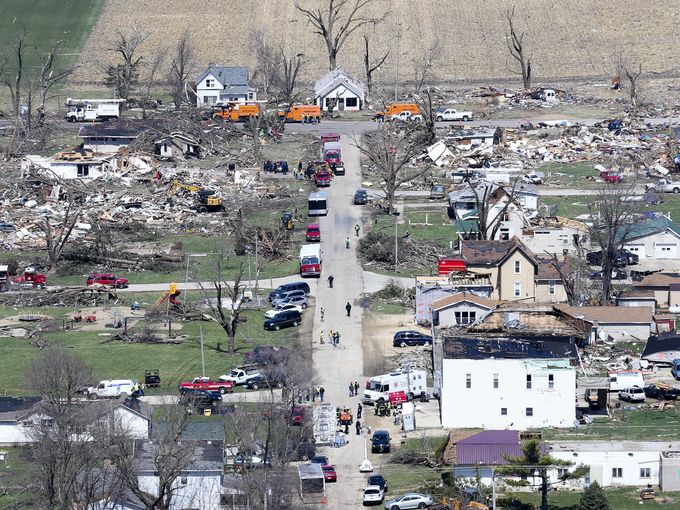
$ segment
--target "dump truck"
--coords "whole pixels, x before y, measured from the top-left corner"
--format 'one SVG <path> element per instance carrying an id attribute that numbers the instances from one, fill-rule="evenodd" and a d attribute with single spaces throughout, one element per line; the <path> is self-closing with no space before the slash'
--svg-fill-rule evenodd
<path id="1" fill-rule="evenodd" d="M 414 115 L 420 115 L 421 113 L 419 108 L 417 104 L 413 103 L 393 103 L 387 107 L 384 111 L 379 111 L 374 114 L 374 120 L 382 120 L 389 119 L 394 116 L 398 116 L 401 112 L 405 111 L 409 111 Z"/>
<path id="2" fill-rule="evenodd" d="M 237 122 L 249 120 L 252 117 L 258 117 L 260 113 L 260 106 L 256 103 L 226 103 L 218 106 L 219 110 L 213 113 L 213 118 Z"/>
<path id="3" fill-rule="evenodd" d="M 320 122 L 321 118 L 321 111 L 318 105 L 299 105 L 292 105 L 286 114 L 286 110 L 279 110 L 277 113 L 279 117 L 286 116 L 286 122 Z"/>

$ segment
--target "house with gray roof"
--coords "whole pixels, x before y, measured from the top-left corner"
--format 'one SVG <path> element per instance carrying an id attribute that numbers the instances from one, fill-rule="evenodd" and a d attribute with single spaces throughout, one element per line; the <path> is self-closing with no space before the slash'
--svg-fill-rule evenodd
<path id="1" fill-rule="evenodd" d="M 328 107 L 332 102 L 337 100 L 334 110 L 339 110 L 358 111 L 364 108 L 367 91 L 367 86 L 348 71 L 342 67 L 330 71 L 315 83 L 315 104 L 319 105 L 323 111 L 328 111 Z"/>
<path id="2" fill-rule="evenodd" d="M 638 255 L 641 260 L 660 260 L 677 259 L 680 254 L 680 227 L 667 217 L 660 215 L 633 224 L 627 234 L 623 248 L 628 250 Z"/>
<path id="3" fill-rule="evenodd" d="M 215 64 L 211 64 L 196 78 L 196 90 L 197 106 L 231 102 L 244 102 L 257 100 L 257 90 L 249 86 L 249 69 L 246 67 L 229 67 L 219 66 Z"/>

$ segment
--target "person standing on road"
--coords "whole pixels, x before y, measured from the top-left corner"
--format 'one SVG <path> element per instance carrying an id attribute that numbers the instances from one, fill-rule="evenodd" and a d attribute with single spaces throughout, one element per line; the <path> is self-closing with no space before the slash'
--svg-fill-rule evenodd
<path id="1" fill-rule="evenodd" d="M 360 227 L 359 223 L 358 225 L 357 223 L 354 228 L 355 228 L 356 237 L 359 237 Z"/>
<path id="2" fill-rule="evenodd" d="M 358 419 L 356 422 L 356 435 L 361 435 L 361 429 L 362 431 L 361 423 Z"/>
<path id="3" fill-rule="evenodd" d="M 358 395 L 359 385 L 357 381 L 354 381 L 354 391 L 355 395 Z"/>
<path id="4" fill-rule="evenodd" d="M 357 408 L 357 419 L 361 419 L 362 415 L 362 406 L 361 402 L 359 402 Z"/>
<path id="5" fill-rule="evenodd" d="M 320 344 L 324 344 L 325 343 L 324 338 L 324 331 L 322 330 L 320 331 L 319 342 Z"/>
<path id="6" fill-rule="evenodd" d="M 329 275 L 328 279 L 328 283 L 330 288 L 333 288 L 334 277 L 333 275 Z"/>
<path id="7" fill-rule="evenodd" d="M 347 315 L 347 317 L 349 317 L 351 316 L 351 312 L 352 306 L 348 301 L 345 307 Z M 320 310 L 322 310 L 321 315 L 322 313 L 322 322 L 323 320 L 323 308 Z"/>
<path id="8" fill-rule="evenodd" d="M 340 335 L 338 331 L 334 332 L 333 340 L 334 342 L 334 346 L 336 346 L 339 344 L 340 340 Z"/>
<path id="9" fill-rule="evenodd" d="M 334 345 L 334 332 L 331 330 L 330 329 L 328 333 L 329 341 L 332 345 Z"/>
<path id="10" fill-rule="evenodd" d="M 325 312 L 323 307 L 321 307 L 320 310 L 320 318 L 321 322 L 324 322 L 324 318 Z M 348 315 L 349 317 L 349 314 Z"/>
<path id="11" fill-rule="evenodd" d="M 345 243 L 346 249 L 349 249 L 350 247 L 350 238 L 348 237 L 346 237 Z"/>
<path id="12" fill-rule="evenodd" d="M 354 395 L 354 387 L 352 382 L 350 382 L 349 385 L 349 397 L 355 396 Z"/>
<path id="13" fill-rule="evenodd" d="M 325 390 L 324 386 L 320 386 L 319 389 L 319 394 L 321 403 L 322 402 L 324 402 L 324 398 Z"/>

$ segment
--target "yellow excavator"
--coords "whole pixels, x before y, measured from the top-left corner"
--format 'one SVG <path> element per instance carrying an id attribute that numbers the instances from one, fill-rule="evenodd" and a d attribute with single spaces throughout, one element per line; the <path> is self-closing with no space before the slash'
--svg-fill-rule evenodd
<path id="1" fill-rule="evenodd" d="M 467 502 L 467 503 L 460 499 L 456 498 L 442 498 L 441 509 L 452 510 L 491 510 L 487 505 L 474 501 Z"/>
<path id="2" fill-rule="evenodd" d="M 223 199 L 218 193 L 212 190 L 205 189 L 198 185 L 191 185 L 183 183 L 176 179 L 174 179 L 171 187 L 168 193 L 168 197 L 172 197 L 178 190 L 185 190 L 196 194 L 197 203 L 195 207 L 196 210 L 201 213 L 210 212 L 220 212 L 224 210 Z"/>

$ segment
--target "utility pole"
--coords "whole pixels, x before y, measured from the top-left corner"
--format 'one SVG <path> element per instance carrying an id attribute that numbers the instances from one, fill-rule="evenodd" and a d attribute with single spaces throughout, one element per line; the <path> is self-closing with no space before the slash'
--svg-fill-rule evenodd
<path id="1" fill-rule="evenodd" d="M 205 369 L 204 348 L 204 339 L 203 335 L 202 326 L 200 328 L 200 339 L 201 353 L 202 373 L 202 377 L 205 377 Z"/>
<path id="2" fill-rule="evenodd" d="M 397 101 L 398 99 L 399 79 L 400 69 L 399 71 L 400 61 L 400 44 L 401 30 L 399 10 L 397 6 L 394 7 L 397 13 L 396 30 L 396 62 L 395 83 L 394 100 Z"/>
<path id="3" fill-rule="evenodd" d="M 397 273 L 398 263 L 398 214 L 396 214 L 395 217 L 395 262 L 394 269 Z"/>

